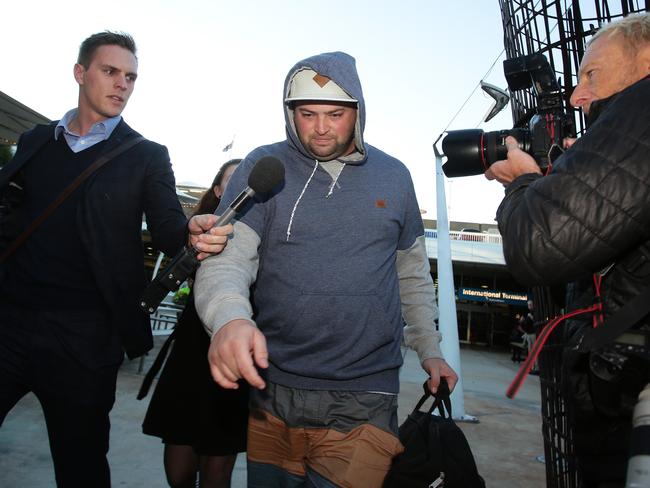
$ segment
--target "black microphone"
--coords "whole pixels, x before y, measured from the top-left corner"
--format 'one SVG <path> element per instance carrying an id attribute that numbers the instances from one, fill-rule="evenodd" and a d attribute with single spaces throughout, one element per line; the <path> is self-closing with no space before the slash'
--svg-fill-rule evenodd
<path id="1" fill-rule="evenodd" d="M 256 193 L 265 193 L 269 191 L 284 180 L 284 166 L 280 160 L 274 157 L 267 156 L 258 160 L 251 172 L 248 179 L 248 186 L 235 198 L 226 211 L 219 217 L 214 226 L 216 227 L 228 224 L 236 214 L 242 210 Z"/>
<path id="2" fill-rule="evenodd" d="M 155 277 L 145 290 L 142 296 L 140 306 L 146 313 L 153 313 L 168 293 L 176 291 L 181 284 L 196 270 L 200 263 L 197 257 L 201 251 L 193 247 L 189 249 L 184 249 L 176 255 L 167 267 Z M 252 169 L 248 179 L 248 185 L 233 201 L 225 212 L 215 222 L 214 227 L 226 225 L 240 212 L 244 209 L 256 193 L 266 193 L 284 180 L 284 165 L 278 158 L 266 156 L 258 160 Z"/>

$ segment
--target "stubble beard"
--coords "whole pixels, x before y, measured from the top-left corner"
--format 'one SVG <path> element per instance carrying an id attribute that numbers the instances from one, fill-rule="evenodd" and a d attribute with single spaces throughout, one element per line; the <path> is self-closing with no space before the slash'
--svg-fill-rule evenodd
<path id="1" fill-rule="evenodd" d="M 353 144 L 354 136 L 353 132 L 345 143 L 338 143 L 335 138 L 333 141 L 334 147 L 330 146 L 325 147 L 312 144 L 310 141 L 305 145 L 312 156 L 319 161 L 330 161 L 349 154 L 353 152 L 354 146 Z"/>

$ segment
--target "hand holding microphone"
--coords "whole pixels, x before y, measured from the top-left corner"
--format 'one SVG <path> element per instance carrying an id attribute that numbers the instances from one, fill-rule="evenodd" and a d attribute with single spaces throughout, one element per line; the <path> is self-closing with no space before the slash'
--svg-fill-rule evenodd
<path id="1" fill-rule="evenodd" d="M 214 226 L 218 216 L 215 214 L 198 214 L 192 216 L 187 224 L 189 232 L 187 247 L 193 247 L 199 252 L 196 257 L 200 261 L 223 251 L 228 241 L 229 237 L 233 232 L 233 228 L 232 224 L 226 224 L 222 226 Z"/>
<path id="2" fill-rule="evenodd" d="M 197 257 L 201 251 L 193 247 L 181 251 L 164 270 L 160 272 L 144 291 L 140 305 L 147 313 L 153 313 L 167 294 L 174 291 L 195 271 L 199 264 Z M 256 193 L 267 193 L 284 180 L 284 167 L 281 161 L 271 156 L 267 156 L 258 160 L 251 171 L 248 180 L 248 185 L 233 201 L 226 210 L 214 223 L 214 227 L 227 225 L 234 217 L 246 207 Z"/>

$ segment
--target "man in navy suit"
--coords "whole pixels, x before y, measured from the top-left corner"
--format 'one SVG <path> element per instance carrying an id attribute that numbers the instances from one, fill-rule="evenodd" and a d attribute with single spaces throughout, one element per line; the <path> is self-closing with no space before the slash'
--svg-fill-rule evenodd
<path id="1" fill-rule="evenodd" d="M 85 180 L 0 267 L 0 424 L 17 401 L 31 390 L 38 398 L 44 410 L 58 487 L 110 487 L 110 473 L 106 457 L 109 444 L 109 413 L 114 403 L 117 372 L 125 351 L 130 358 L 141 355 L 153 346 L 148 317 L 139 309 L 139 300 L 145 284 L 141 227 L 143 213 L 155 247 L 174 256 L 186 243 L 201 251 L 199 258 L 221 251 L 233 226 L 212 228 L 217 217 L 210 215 L 195 216 L 188 222 L 176 197 L 174 177 L 166 147 L 144 140 L 115 157 Z M 132 93 L 137 75 L 136 47 L 128 34 L 104 32 L 92 35 L 82 43 L 73 75 L 79 86 L 78 106 L 57 122 L 32 129 L 21 136 L 14 159 L 0 171 L 0 252 L 49 205 L 80 173 L 102 155 L 139 135 L 120 117 Z"/>

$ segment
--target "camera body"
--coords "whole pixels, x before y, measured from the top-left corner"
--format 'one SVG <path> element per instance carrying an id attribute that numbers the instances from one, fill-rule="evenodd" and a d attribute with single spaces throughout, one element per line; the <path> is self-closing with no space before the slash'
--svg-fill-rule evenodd
<path id="1" fill-rule="evenodd" d="M 449 177 L 468 176 L 482 174 L 495 162 L 507 158 L 506 137 L 510 135 L 516 138 L 520 148 L 532 156 L 544 173 L 556 158 L 562 153 L 562 139 L 575 135 L 573 119 L 565 114 L 563 104 L 562 93 L 554 72 L 542 53 L 535 54 L 509 59 L 504 61 L 504 72 L 510 92 L 531 88 L 535 96 L 535 107 L 529 111 L 524 118 L 516 123 L 513 129 L 488 132 L 478 129 L 449 131 L 442 142 L 443 153 L 447 156 L 447 162 L 442 166 L 444 174 Z"/>

